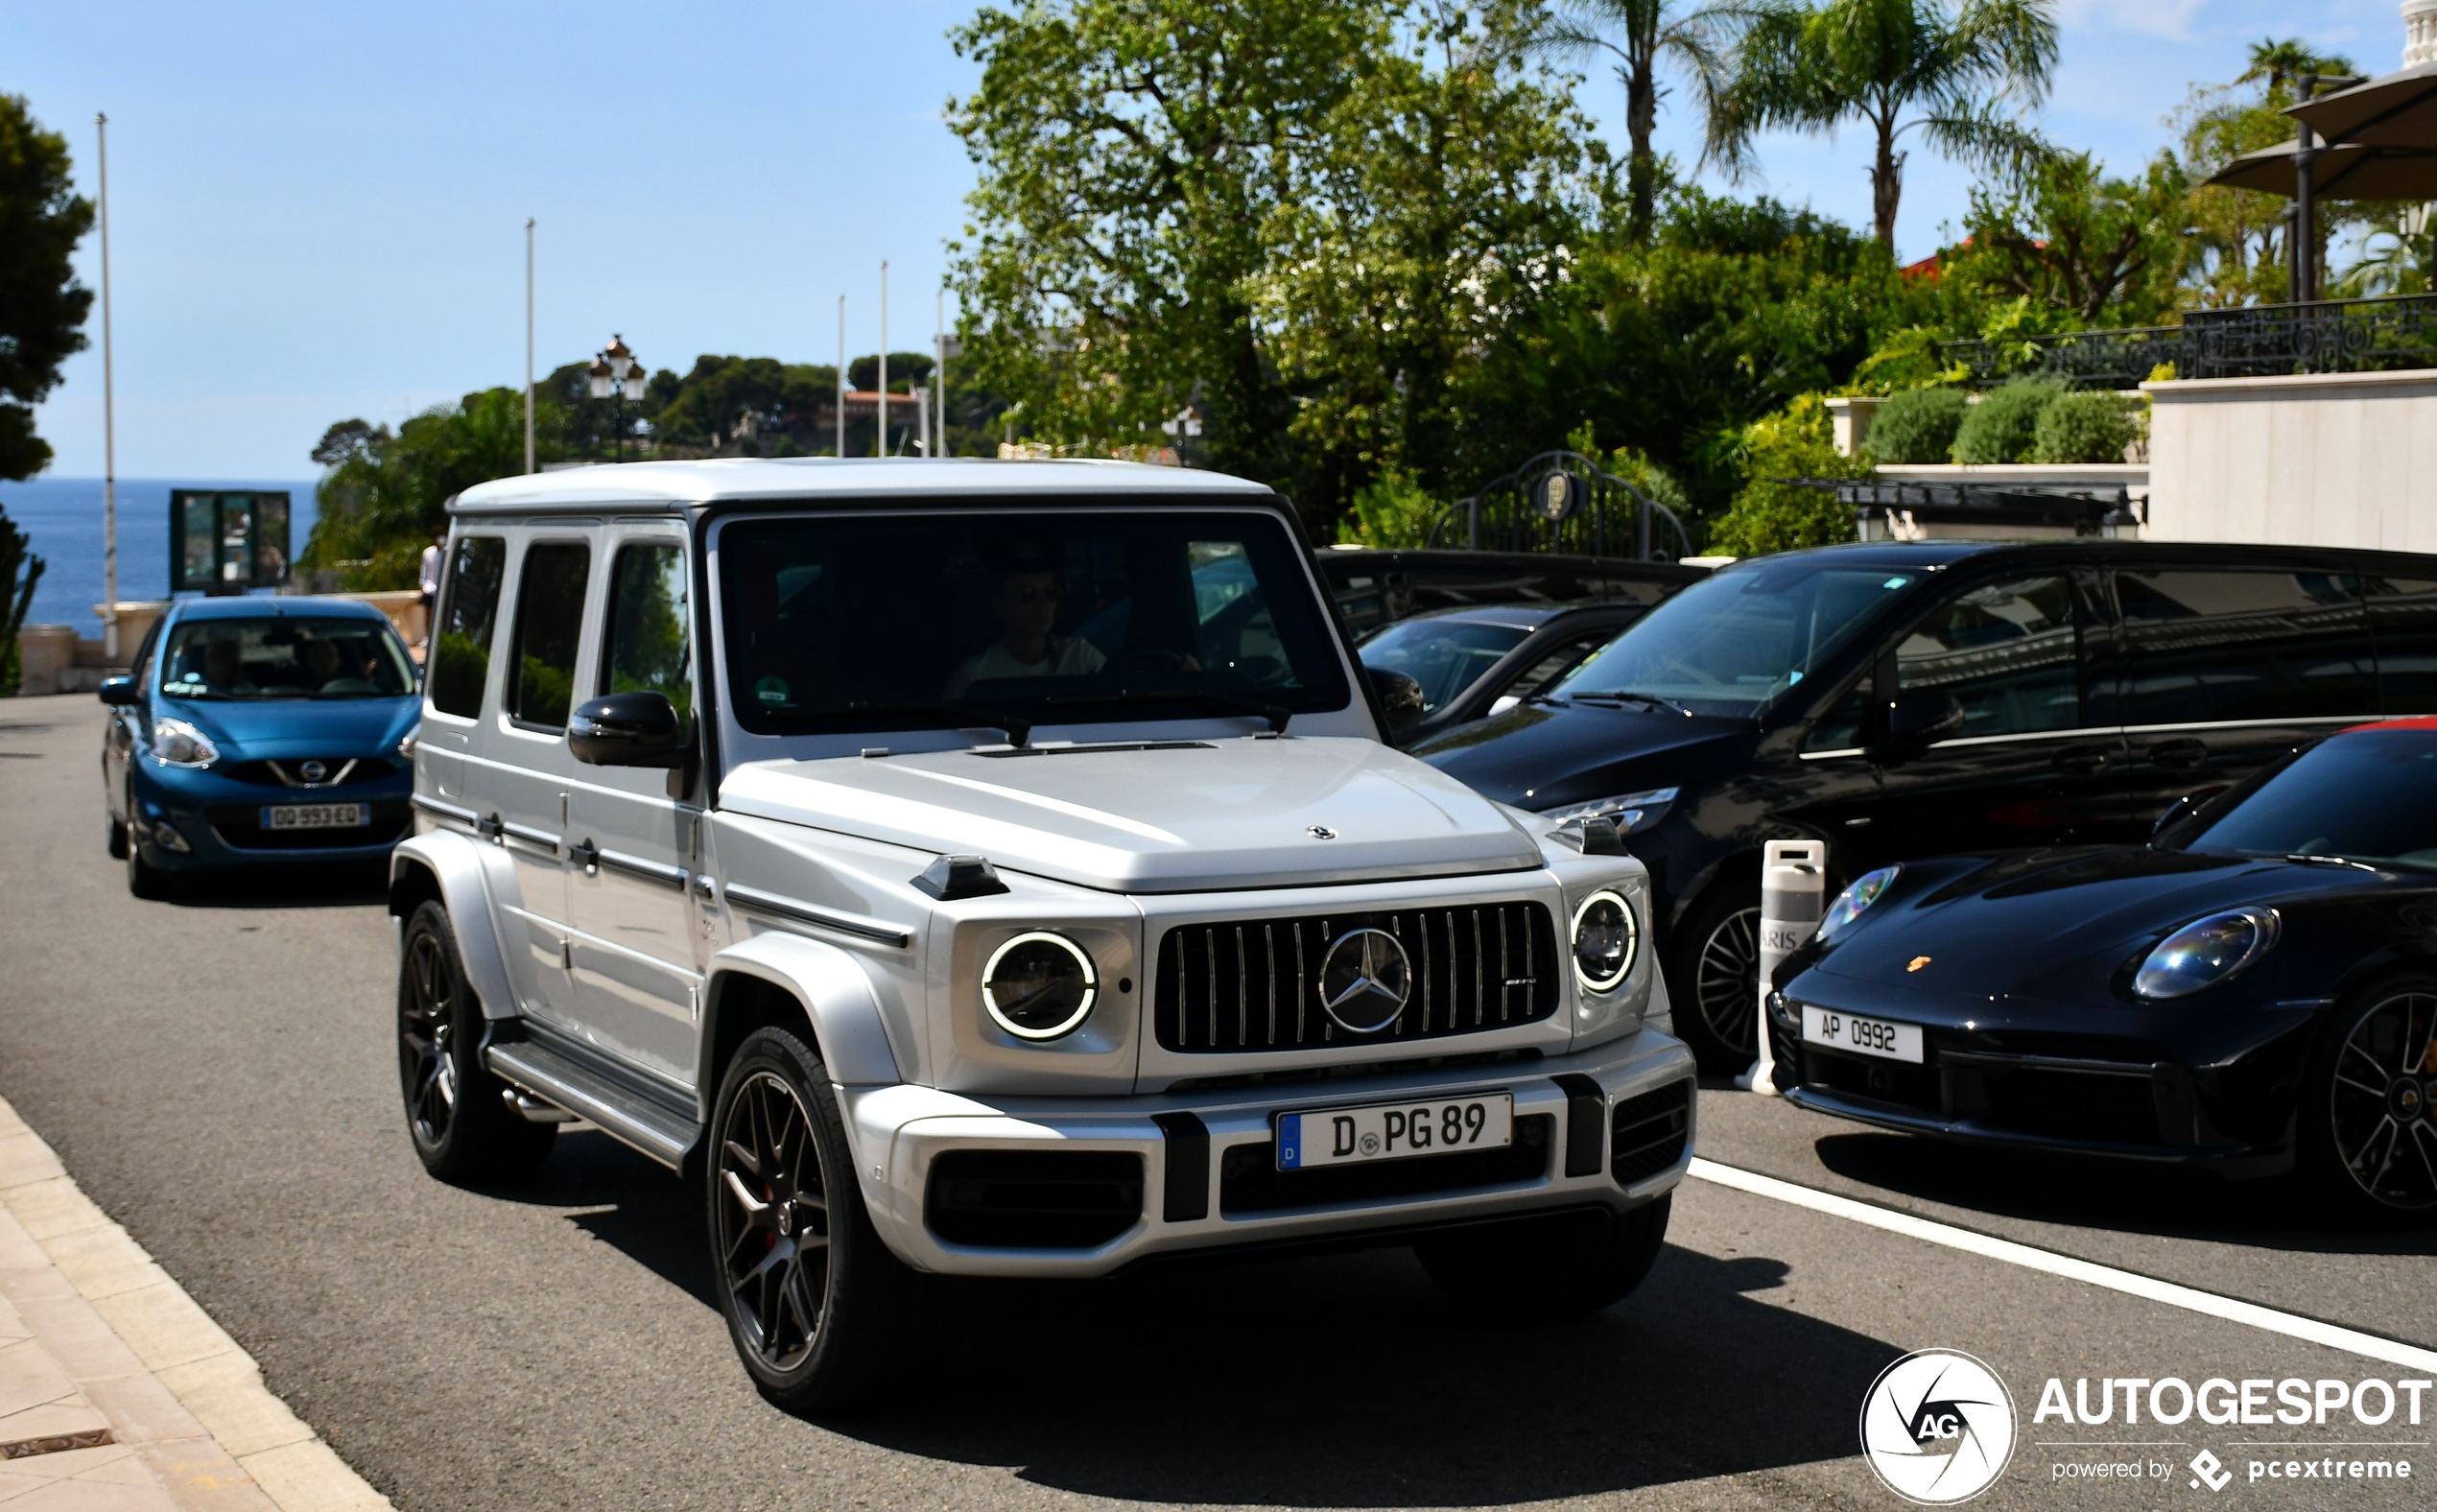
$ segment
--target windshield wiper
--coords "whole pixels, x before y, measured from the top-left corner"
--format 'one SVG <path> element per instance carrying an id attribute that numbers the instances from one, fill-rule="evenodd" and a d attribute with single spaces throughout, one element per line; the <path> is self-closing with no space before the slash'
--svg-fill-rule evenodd
<path id="1" fill-rule="evenodd" d="M 1618 690 L 1568 694 L 1561 697 L 1550 696 L 1548 701 L 1564 703 L 1573 701 L 1608 702 L 1638 705 L 1654 710 L 1668 710 L 1691 719 L 1694 717 L 1693 711 L 1678 701 L 1661 697 L 1629 691 Z"/>
<path id="2" fill-rule="evenodd" d="M 934 720 L 954 721 L 954 728 L 995 728 L 1005 732 L 1008 745 L 1020 748 L 1027 745 L 1032 726 L 1029 721 L 970 704 L 950 700 L 923 700 L 899 703 L 852 702 L 834 709 L 773 716 L 777 722 L 806 721 L 842 717 L 873 717 L 926 716 Z"/>
<path id="3" fill-rule="evenodd" d="M 1043 703 L 1053 706 L 1115 702 L 1190 702 L 1262 719 L 1268 724 L 1273 734 L 1285 734 L 1292 714 L 1283 706 L 1245 696 L 1215 690 L 1183 689 L 1133 691 L 1121 689 L 1109 694 L 1061 696 L 1045 698 Z"/>

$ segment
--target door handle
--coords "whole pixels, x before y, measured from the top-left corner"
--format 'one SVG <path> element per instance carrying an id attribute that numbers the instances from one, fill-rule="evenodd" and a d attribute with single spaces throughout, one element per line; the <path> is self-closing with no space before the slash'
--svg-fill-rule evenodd
<path id="1" fill-rule="evenodd" d="M 2099 746 L 2074 746 L 2058 750 L 2051 759 L 2051 765 L 2060 771 L 2080 774 L 2095 773 L 2106 766 L 2110 758 L 2109 749 Z"/>
<path id="2" fill-rule="evenodd" d="M 2189 738 L 2165 742 L 2151 747 L 2146 754 L 2153 765 L 2173 769 L 2191 769 L 2204 766 L 2208 759 L 2208 748 L 2203 741 Z"/>
<path id="3" fill-rule="evenodd" d="M 588 837 L 570 847 L 569 856 L 588 876 L 597 873 L 600 854 L 599 848 Z"/>

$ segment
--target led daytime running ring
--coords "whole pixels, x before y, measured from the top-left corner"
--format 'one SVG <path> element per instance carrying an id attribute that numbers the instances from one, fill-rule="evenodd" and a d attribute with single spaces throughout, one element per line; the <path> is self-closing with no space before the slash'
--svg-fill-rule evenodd
<path id="1" fill-rule="evenodd" d="M 984 1007 L 994 1023 L 1005 1031 L 1026 1041 L 1043 1042 L 1059 1038 L 1073 1031 L 1086 1020 L 1096 1004 L 1098 993 L 1097 970 L 1089 953 L 1062 934 L 1046 931 L 1029 931 L 1010 937 L 990 954 L 982 969 L 981 994 Z M 1021 946 L 1044 941 L 1065 950 L 1079 965 L 1083 974 L 1085 989 L 1077 1008 L 1066 1021 L 1046 1029 L 1020 1027 L 1002 1011 L 989 985 L 1006 955 Z"/>
<path id="2" fill-rule="evenodd" d="M 1601 994 L 1613 991 L 1625 980 L 1638 957 L 1639 927 L 1631 905 L 1621 893 L 1612 888 L 1602 888 L 1585 897 L 1573 912 L 1569 939 L 1569 954 L 1573 957 L 1577 980 L 1586 991 Z M 1583 969 L 1573 944 L 1579 940 L 1585 916 L 1593 908 L 1603 901 L 1613 903 L 1619 910 L 1624 921 L 1625 948 L 1617 970 L 1607 978 L 1595 978 Z"/>

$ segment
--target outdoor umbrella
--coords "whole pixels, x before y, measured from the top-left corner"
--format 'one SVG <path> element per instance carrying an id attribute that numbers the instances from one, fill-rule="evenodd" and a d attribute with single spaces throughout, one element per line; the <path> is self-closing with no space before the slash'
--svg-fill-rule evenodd
<path id="1" fill-rule="evenodd" d="M 2335 200 L 2423 201 L 2437 200 L 2437 147 L 2416 148 L 2389 145 L 2371 146 L 2349 143 L 2315 148 L 2313 193 L 2318 198 Z M 2240 155 L 2209 179 L 2211 183 L 2294 197 L 2297 189 L 2296 142 L 2290 141 Z"/>
<path id="2" fill-rule="evenodd" d="M 2293 106 L 2284 111 L 2311 128 L 2326 142 L 2437 151 L 2437 60 L 2393 73 Z"/>

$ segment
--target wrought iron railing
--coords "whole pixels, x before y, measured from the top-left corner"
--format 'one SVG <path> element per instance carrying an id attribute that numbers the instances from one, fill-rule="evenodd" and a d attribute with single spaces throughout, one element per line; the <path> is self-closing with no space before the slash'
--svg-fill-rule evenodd
<path id="1" fill-rule="evenodd" d="M 1690 536 L 1678 516 L 1580 453 L 1558 451 L 1540 454 L 1444 509 L 1432 524 L 1425 542 L 1430 547 L 1626 556 L 1645 560 L 1674 560 L 1692 555 Z"/>
<path id="2" fill-rule="evenodd" d="M 1976 341 L 1939 343 L 1941 357 L 1965 367 L 1967 385 L 1982 389 L 2020 375 L 2057 377 L 2080 388 L 2131 389 L 2169 363 L 2180 379 L 2225 378 L 2437 367 L 2437 295 L 2412 295 L 2363 299 L 2327 300 L 2186 312 L 2179 326 L 2139 327 L 2023 338 L 2003 343 Z"/>

